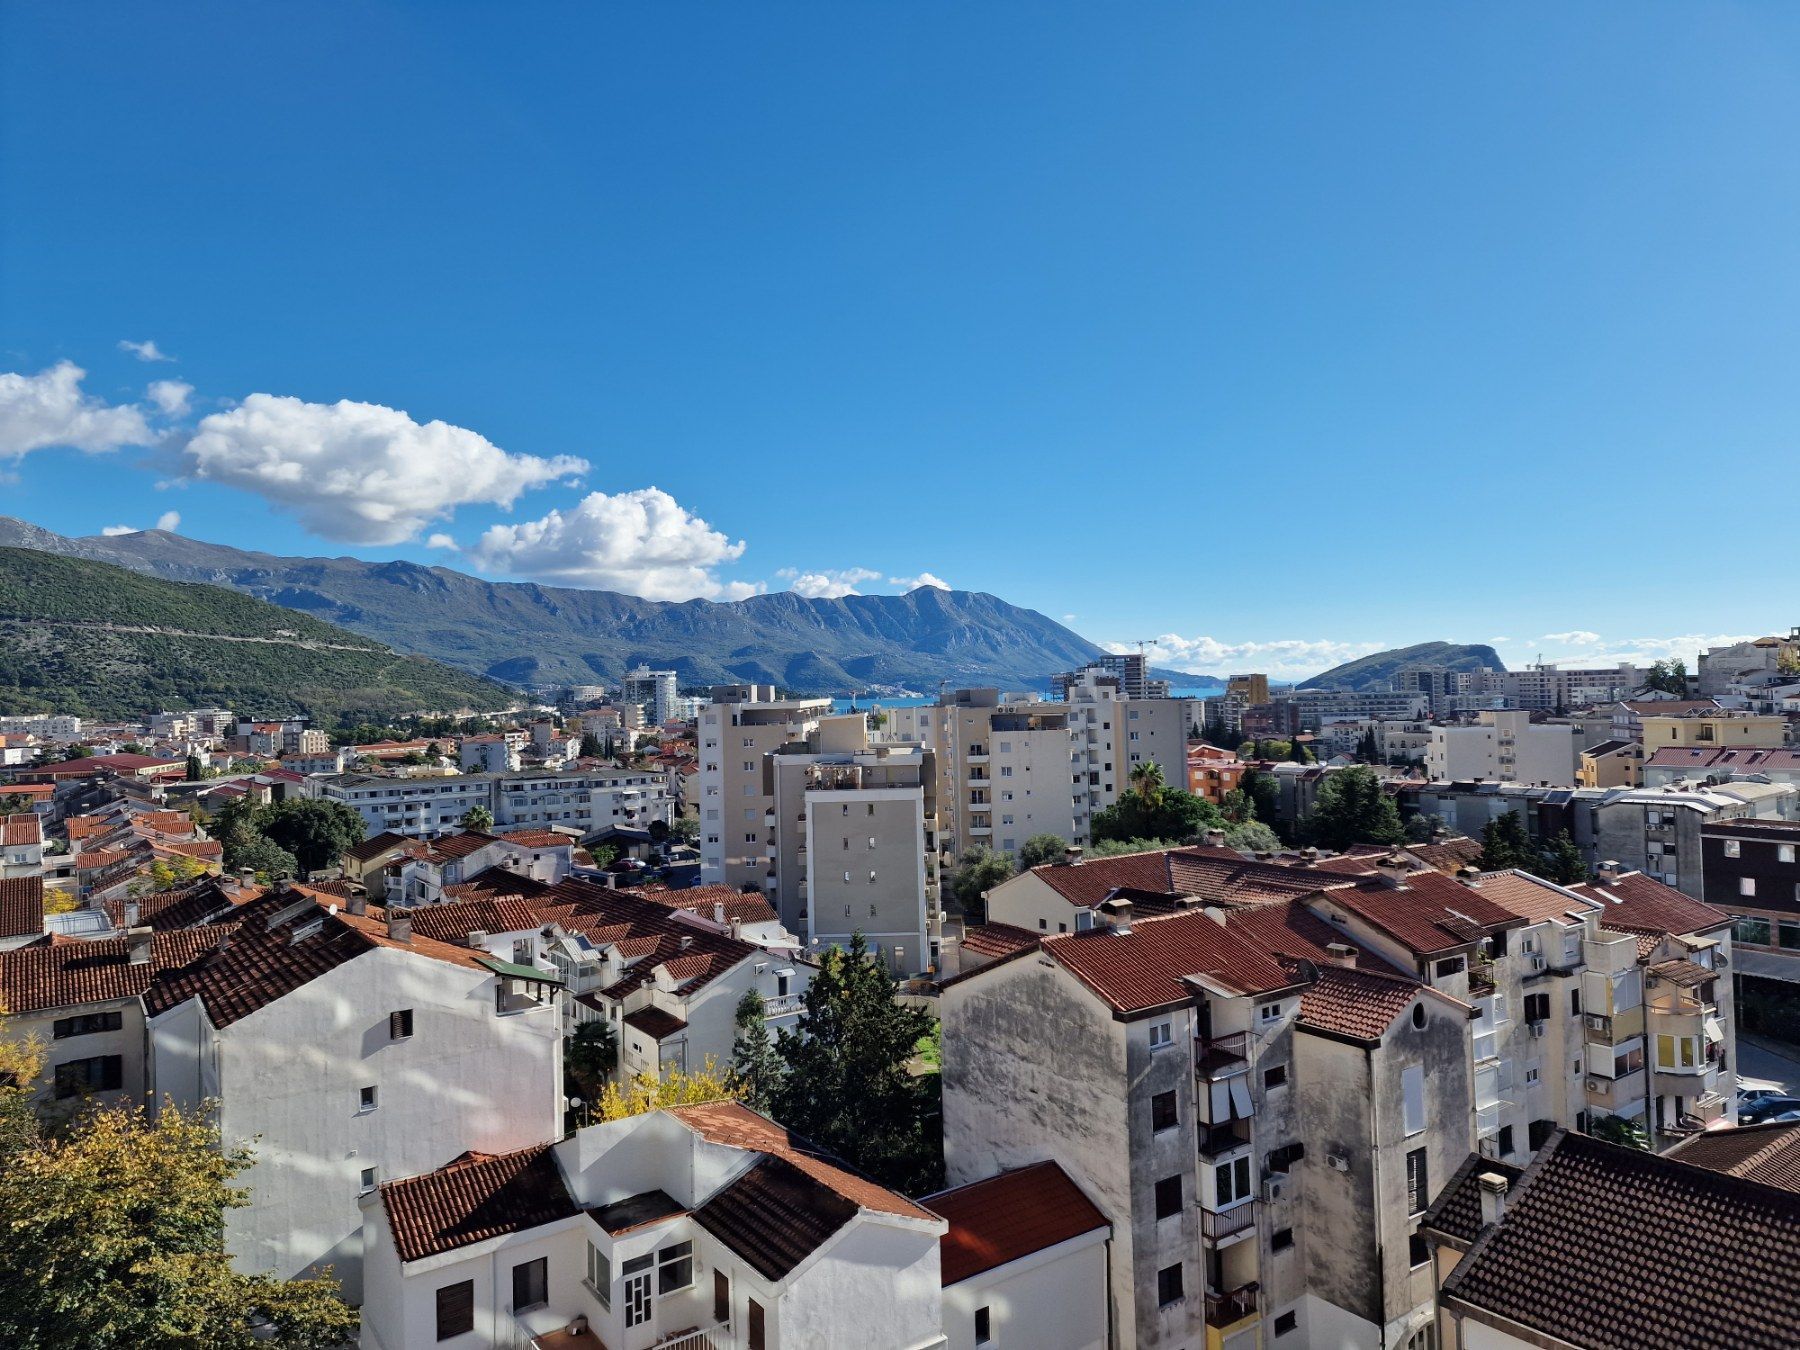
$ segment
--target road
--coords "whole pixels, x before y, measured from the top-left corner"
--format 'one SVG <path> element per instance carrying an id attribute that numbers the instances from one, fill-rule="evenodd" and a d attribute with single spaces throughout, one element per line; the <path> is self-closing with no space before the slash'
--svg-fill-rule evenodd
<path id="1" fill-rule="evenodd" d="M 1751 1036 L 1740 1033 L 1738 1037 L 1737 1056 L 1738 1084 L 1740 1088 L 1774 1088 L 1791 1094 L 1800 1086 L 1800 1047 L 1759 1036 Z"/>

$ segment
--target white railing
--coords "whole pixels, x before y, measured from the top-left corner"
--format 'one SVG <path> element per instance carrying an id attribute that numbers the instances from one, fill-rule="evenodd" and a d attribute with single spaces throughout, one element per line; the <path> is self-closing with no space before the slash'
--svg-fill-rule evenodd
<path id="1" fill-rule="evenodd" d="M 764 997 L 764 1017 L 775 1017 L 793 1014 L 801 1011 L 803 1004 L 801 996 L 797 994 Z"/>
<path id="2" fill-rule="evenodd" d="M 653 1350 L 731 1350 L 732 1343 L 729 1323 L 721 1323 L 713 1327 L 685 1332 L 656 1344 Z"/>

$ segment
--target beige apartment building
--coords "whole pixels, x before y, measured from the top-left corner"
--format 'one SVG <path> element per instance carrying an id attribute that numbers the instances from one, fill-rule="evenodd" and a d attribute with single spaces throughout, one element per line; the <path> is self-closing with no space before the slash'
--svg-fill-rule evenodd
<path id="1" fill-rule="evenodd" d="M 764 756 L 790 746 L 804 751 L 808 737 L 832 708 L 829 698 L 779 700 L 772 685 L 715 686 L 712 703 L 702 709 L 699 721 L 699 801 L 702 880 L 708 884 L 749 885 L 765 891 L 770 871 L 765 817 L 773 808 L 772 783 L 765 773 Z"/>
<path id="2" fill-rule="evenodd" d="M 1725 713 L 1678 716 L 1645 715 L 1641 718 L 1644 744 L 1647 754 L 1668 747 L 1696 747 L 1708 749 L 1752 748 L 1771 749 L 1785 745 L 1786 719 L 1782 716 Z"/>

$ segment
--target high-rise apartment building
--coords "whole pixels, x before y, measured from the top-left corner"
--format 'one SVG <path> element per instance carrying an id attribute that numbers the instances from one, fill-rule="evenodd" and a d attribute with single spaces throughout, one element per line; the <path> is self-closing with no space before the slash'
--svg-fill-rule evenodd
<path id="1" fill-rule="evenodd" d="M 804 751 L 808 737 L 832 707 L 829 698 L 777 700 L 773 686 L 750 685 L 715 686 L 712 703 L 703 709 L 699 720 L 699 801 L 702 880 L 708 884 L 749 885 L 765 891 L 770 871 L 765 816 L 774 809 L 773 784 L 765 772 L 764 757 L 789 746 Z"/>
<path id="2" fill-rule="evenodd" d="M 621 680 L 621 702 L 641 707 L 650 725 L 658 725 L 677 716 L 679 711 L 678 674 L 672 670 L 656 670 L 640 665 L 627 671 Z"/>

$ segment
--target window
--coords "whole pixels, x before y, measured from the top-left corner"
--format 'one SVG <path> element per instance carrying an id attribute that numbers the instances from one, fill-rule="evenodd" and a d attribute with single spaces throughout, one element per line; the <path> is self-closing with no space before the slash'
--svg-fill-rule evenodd
<path id="1" fill-rule="evenodd" d="M 122 1026 L 122 1012 L 116 1010 L 105 1012 L 84 1014 L 54 1020 L 53 1029 L 53 1039 L 62 1039 L 75 1036 L 120 1030 Z"/>
<path id="2" fill-rule="evenodd" d="M 1739 877 L 1739 895 L 1745 897 L 1754 897 L 1756 893 L 1756 880 L 1751 877 Z"/>
<path id="3" fill-rule="evenodd" d="M 1741 844 L 1739 840 L 1726 838 L 1723 842 L 1723 856 L 1727 858 L 1737 858 L 1741 856 Z"/>
<path id="4" fill-rule="evenodd" d="M 977 1345 L 986 1344 L 991 1341 L 991 1329 L 990 1308 L 985 1306 L 976 1310 L 974 1318 L 974 1340 Z"/>
<path id="5" fill-rule="evenodd" d="M 1578 987 L 1570 989 L 1570 1016 L 1577 1016 L 1581 1014 L 1581 992 Z"/>
<path id="6" fill-rule="evenodd" d="M 691 1241 L 684 1241 L 658 1250 L 658 1295 L 666 1295 L 690 1287 L 693 1283 L 693 1245 Z"/>
<path id="7" fill-rule="evenodd" d="M 1462 972 L 1464 968 L 1464 959 L 1460 957 L 1453 957 L 1437 961 L 1435 967 L 1435 974 L 1437 978 L 1445 978 Z"/>
<path id="8" fill-rule="evenodd" d="M 378 1104 L 378 1093 L 377 1086 L 365 1086 L 360 1089 L 359 1104 L 359 1112 L 367 1112 L 376 1109 Z"/>
<path id="9" fill-rule="evenodd" d="M 1287 1066 L 1283 1064 L 1266 1069 L 1263 1074 L 1263 1086 L 1265 1091 L 1285 1086 L 1287 1082 Z"/>
<path id="10" fill-rule="evenodd" d="M 514 939 L 512 947 L 512 960 L 513 964 L 524 966 L 532 964 L 533 960 L 533 944 L 530 938 Z"/>
<path id="11" fill-rule="evenodd" d="M 1290 1249 L 1294 1246 L 1293 1232 L 1292 1228 L 1283 1228 L 1274 1231 L 1271 1237 L 1271 1251 L 1277 1251 Z"/>
<path id="12" fill-rule="evenodd" d="M 587 1245 L 587 1269 L 586 1282 L 604 1309 L 611 1311 L 611 1258 L 599 1249 L 590 1241 Z M 722 1317 L 718 1321 L 728 1320 Z"/>
<path id="13" fill-rule="evenodd" d="M 1537 1022 L 1546 1021 L 1549 1016 L 1549 993 L 1527 993 L 1524 1002 L 1525 1019 L 1529 1022 Z"/>
<path id="14" fill-rule="evenodd" d="M 723 1324 L 730 1321 L 731 1300 L 729 1278 L 724 1272 L 715 1268 L 713 1284 L 713 1304 L 712 1315 L 714 1323 Z"/>
<path id="15" fill-rule="evenodd" d="M 1178 1110 L 1176 1093 L 1172 1091 L 1155 1094 L 1151 1100 L 1151 1124 L 1154 1133 L 1175 1127 L 1178 1123 Z"/>
<path id="16" fill-rule="evenodd" d="M 366 1194 L 375 1190 L 378 1183 L 378 1169 L 373 1167 L 361 1169 L 359 1184 L 359 1194 Z"/>
<path id="17" fill-rule="evenodd" d="M 1172 1044 L 1172 1022 L 1165 1021 L 1151 1024 L 1149 1031 L 1149 1043 L 1152 1050 L 1160 1049 Z"/>
<path id="18" fill-rule="evenodd" d="M 512 1267 L 512 1307 L 515 1312 L 541 1306 L 547 1302 L 547 1258 L 539 1258 Z"/>
<path id="19" fill-rule="evenodd" d="M 747 1336 L 748 1350 L 766 1350 L 765 1316 L 763 1307 L 755 1298 L 747 1299 Z"/>
<path id="20" fill-rule="evenodd" d="M 1265 1158 L 1265 1171 L 1284 1173 L 1290 1170 L 1293 1163 L 1302 1160 L 1305 1155 L 1305 1146 L 1303 1142 L 1294 1142 L 1269 1151 Z"/>
<path id="21" fill-rule="evenodd" d="M 1777 848 L 1778 862 L 1785 864 L 1793 864 L 1796 860 L 1796 845 L 1790 844 L 1779 844 Z"/>
<path id="22" fill-rule="evenodd" d="M 439 1288 L 436 1292 L 436 1339 L 440 1341 L 471 1332 L 474 1325 L 474 1286 L 472 1280 L 467 1280 Z"/>
<path id="23" fill-rule="evenodd" d="M 413 1009 L 404 1009 L 391 1012 L 389 1016 L 389 1030 L 390 1040 L 401 1040 L 413 1036 Z"/>
<path id="24" fill-rule="evenodd" d="M 1409 1136 L 1423 1131 L 1426 1125 L 1423 1077 L 1423 1067 L 1418 1065 L 1404 1067 L 1402 1075 L 1403 1115 L 1403 1132 Z"/>
<path id="25" fill-rule="evenodd" d="M 1216 1208 L 1220 1210 L 1250 1198 L 1251 1180 L 1250 1157 L 1244 1156 L 1227 1163 L 1217 1165 L 1214 1169 L 1216 1196 Z"/>
<path id="26" fill-rule="evenodd" d="M 1427 1014 L 1422 999 L 1414 1002 L 1411 1012 L 1411 1022 L 1414 1028 L 1423 1029 L 1427 1022 Z"/>
<path id="27" fill-rule="evenodd" d="M 1423 1147 L 1408 1152 L 1406 1156 L 1406 1174 L 1409 1214 L 1414 1215 L 1424 1212 L 1429 1203 L 1429 1190 L 1427 1152 Z"/>
<path id="28" fill-rule="evenodd" d="M 122 1057 L 116 1055 L 94 1057 L 71 1061 L 56 1065 L 54 1071 L 55 1096 L 61 1099 L 85 1093 L 118 1090 L 122 1084 Z"/>
<path id="29" fill-rule="evenodd" d="M 1166 1307 L 1181 1300 L 1183 1296 L 1182 1266 L 1178 1263 L 1158 1270 L 1157 1285 L 1159 1306 Z"/>
<path id="30" fill-rule="evenodd" d="M 1270 1004 L 1262 1005 L 1258 1014 L 1260 1023 L 1267 1024 L 1279 1020 L 1282 1013 L 1282 1004 L 1278 1002 Z"/>
<path id="31" fill-rule="evenodd" d="M 1297 1329 L 1297 1312 L 1289 1311 L 1279 1315 L 1274 1319 L 1273 1326 L 1274 1334 L 1278 1336 L 1289 1334 Z"/>
<path id="32" fill-rule="evenodd" d="M 1409 1237 L 1409 1265 L 1414 1268 L 1426 1264 L 1430 1259 L 1429 1247 L 1423 1236 L 1417 1232 L 1413 1232 Z"/>
<path id="33" fill-rule="evenodd" d="M 1509 1125 L 1501 1128 L 1498 1135 L 1498 1145 L 1501 1156 L 1510 1156 L 1514 1150 L 1514 1144 L 1513 1127 Z"/>
<path id="34" fill-rule="evenodd" d="M 1155 1186 L 1155 1215 L 1158 1220 L 1178 1215 L 1182 1208 L 1182 1188 L 1180 1175 L 1176 1175 L 1158 1181 Z"/>
<path id="35" fill-rule="evenodd" d="M 625 1261 L 620 1267 L 624 1280 L 624 1324 L 628 1329 L 646 1323 L 651 1318 L 651 1270 L 654 1264 L 654 1255 L 648 1253 Z"/>

